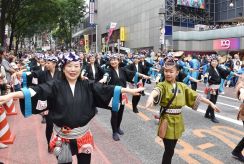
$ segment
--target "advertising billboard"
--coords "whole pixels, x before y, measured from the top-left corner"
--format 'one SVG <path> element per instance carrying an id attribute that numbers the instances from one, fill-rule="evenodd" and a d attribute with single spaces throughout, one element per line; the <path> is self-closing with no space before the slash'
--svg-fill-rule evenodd
<path id="1" fill-rule="evenodd" d="M 225 38 L 227 39 L 222 39 L 214 40 L 213 43 L 213 49 L 216 50 L 239 50 L 240 48 L 240 38 Z"/>
<path id="2" fill-rule="evenodd" d="M 177 0 L 177 5 L 180 5 L 190 7 L 196 8 L 205 9 L 205 0 Z"/>

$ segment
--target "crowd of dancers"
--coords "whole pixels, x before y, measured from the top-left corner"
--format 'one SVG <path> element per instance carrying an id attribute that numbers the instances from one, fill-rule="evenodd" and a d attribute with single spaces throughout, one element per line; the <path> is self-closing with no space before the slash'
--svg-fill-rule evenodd
<path id="1" fill-rule="evenodd" d="M 6 103 L 12 98 L 19 98 L 20 100 L 22 114 L 27 117 L 33 114 L 41 114 L 43 117 L 42 123 L 46 123 L 46 135 L 48 151 L 55 154 L 59 163 L 72 163 L 72 155 L 76 155 L 78 162 L 83 164 L 90 163 L 91 159 L 91 154 L 94 145 L 93 141 L 93 137 L 89 127 L 89 122 L 98 112 L 97 107 L 111 110 L 111 117 L 112 137 L 114 141 L 120 141 L 120 135 L 124 135 L 124 131 L 121 127 L 125 105 L 128 100 L 127 93 L 132 94 L 132 105 L 134 114 L 139 112 L 138 105 L 141 96 L 145 96 L 144 89 L 147 84 L 155 83 L 157 84 L 147 100 L 146 107 L 158 104 L 161 106 L 159 118 L 159 128 L 163 123 L 167 122 L 165 135 L 162 137 L 165 147 L 162 163 L 171 163 L 175 147 L 184 130 L 184 124 L 181 112 L 183 107 L 186 105 L 196 110 L 200 102 L 208 104 L 205 116 L 215 123 L 219 122 L 215 117 L 215 111 L 219 112 L 219 108 L 215 105 L 224 80 L 234 76 L 239 77 L 239 74 L 221 66 L 221 56 L 212 55 L 207 58 L 208 62 L 202 65 L 196 56 L 184 56 L 184 52 L 179 52 L 164 54 L 156 58 L 149 56 L 146 52 L 122 54 L 108 52 L 104 54 L 98 53 L 85 54 L 81 52 L 67 51 L 62 52 L 58 51 L 54 52 L 50 51 L 43 53 L 27 53 L 16 59 L 16 56 L 8 56 L 5 51 L 0 51 L 1 58 L 1 62 L 6 72 L 1 71 L 2 83 L 6 83 L 7 89 L 12 88 L 13 92 L 0 96 L 0 104 Z M 197 93 L 197 83 L 205 82 L 207 99 Z M 241 152 L 235 150 L 235 154 L 238 158 L 243 159 Z M 238 92 L 242 93 L 241 86 Z M 243 150 L 243 139 L 241 142 Z M 9 69 L 5 68 L 8 64 Z M 160 133 L 160 127 L 158 133 Z"/>

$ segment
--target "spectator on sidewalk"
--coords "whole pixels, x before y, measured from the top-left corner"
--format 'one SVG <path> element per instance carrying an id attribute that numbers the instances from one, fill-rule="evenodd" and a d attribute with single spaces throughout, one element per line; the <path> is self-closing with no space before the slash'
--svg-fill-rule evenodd
<path id="1" fill-rule="evenodd" d="M 8 60 L 8 56 L 5 51 L 3 47 L 1 47 L 0 50 L 0 55 L 2 55 L 2 60 L 1 65 L 4 67 L 6 74 L 7 83 L 9 83 L 11 79 L 11 74 L 15 72 L 16 71 L 12 68 L 11 67 L 11 66 Z"/>

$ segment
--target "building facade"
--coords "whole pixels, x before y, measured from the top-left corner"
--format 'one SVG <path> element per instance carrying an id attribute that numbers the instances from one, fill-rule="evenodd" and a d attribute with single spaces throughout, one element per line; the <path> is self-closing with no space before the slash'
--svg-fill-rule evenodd
<path id="1" fill-rule="evenodd" d="M 84 34 L 89 35 L 89 43 L 94 53 L 94 44 L 97 43 L 98 49 L 100 51 L 110 50 L 113 51 L 118 51 L 118 44 L 121 48 L 126 47 L 133 50 L 144 49 L 152 49 L 156 51 L 162 50 L 162 45 L 160 42 L 160 34 L 161 34 L 167 31 L 166 26 L 172 29 L 172 34 L 164 36 L 164 49 L 178 51 L 176 50 L 193 51 L 215 51 L 213 47 L 213 41 L 220 39 L 224 39 L 239 38 L 240 50 L 243 50 L 243 44 L 244 31 L 237 31 L 239 30 L 243 30 L 244 27 L 230 27 L 223 29 L 206 30 L 203 28 L 221 23 L 244 22 L 244 0 L 233 0 L 233 7 L 229 6 L 230 1 L 222 0 L 198 0 L 201 5 L 187 6 L 182 3 L 189 0 L 174 0 L 122 0 L 118 1 L 104 0 L 95 0 L 95 23 L 97 26 L 97 33 L 95 28 L 87 22 L 90 18 L 86 18 L 85 22 L 77 28 L 73 35 L 77 42 Z M 115 23 L 117 24 L 108 42 L 109 28 L 111 23 Z M 163 9 L 164 15 L 163 19 L 159 14 L 160 8 Z M 125 37 L 121 41 L 121 36 L 122 32 Z M 160 28 L 163 23 L 164 22 L 164 29 Z M 207 36 L 212 36 L 209 38 L 205 37 Z"/>
<path id="2" fill-rule="evenodd" d="M 121 26 L 125 28 L 125 40 L 123 46 L 133 49 L 147 48 L 151 48 L 157 50 L 160 48 L 160 42 L 159 38 L 160 32 L 160 24 L 161 22 L 158 13 L 159 9 L 163 4 L 162 0 L 132 0 L 134 1 L 128 0 L 115 1 L 107 0 L 97 1 L 97 2 L 97 18 L 96 16 L 98 27 L 98 45 L 99 49 L 101 49 L 105 34 L 108 33 L 108 25 L 112 22 L 117 23 L 115 31 L 119 31 Z M 111 47 L 117 42 L 116 39 L 109 43 Z"/>

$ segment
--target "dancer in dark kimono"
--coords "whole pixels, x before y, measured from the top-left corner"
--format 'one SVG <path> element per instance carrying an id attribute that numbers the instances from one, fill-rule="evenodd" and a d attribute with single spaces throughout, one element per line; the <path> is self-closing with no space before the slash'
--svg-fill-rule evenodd
<path id="1" fill-rule="evenodd" d="M 116 85 L 124 87 L 126 87 L 126 82 L 132 82 L 132 81 L 135 76 L 137 72 L 135 71 L 131 71 L 127 69 L 124 67 L 119 67 L 120 60 L 119 59 L 119 54 L 115 54 L 110 56 L 110 67 L 107 71 L 109 78 L 108 84 L 111 85 Z M 112 110 L 111 113 L 111 124 L 113 133 L 112 136 L 115 141 L 116 141 L 120 140 L 119 135 L 123 135 L 124 133 L 121 129 L 120 127 L 122 120 L 124 109 L 125 101 L 121 100 L 124 98 L 126 98 L 126 96 L 124 93 L 120 98 L 120 104 L 121 104 L 118 112 L 116 112 Z M 139 73 L 138 76 L 145 78 L 145 79 L 150 77 Z M 104 82 L 107 80 L 103 81 L 103 79 L 99 82 Z"/>
<path id="2" fill-rule="evenodd" d="M 93 137 L 90 130 L 89 125 L 90 120 L 95 116 L 95 108 L 98 107 L 107 108 L 112 98 L 112 110 L 118 111 L 118 105 L 120 94 L 125 93 L 137 94 L 145 88 L 130 89 L 117 86 L 108 86 L 98 83 L 90 82 L 87 80 L 80 80 L 81 68 L 79 58 L 77 55 L 70 53 L 64 57 L 62 68 L 63 76 L 61 80 L 54 80 L 28 88 L 22 88 L 22 91 L 14 92 L 4 96 L 0 96 L 0 104 L 6 103 L 8 101 L 12 98 L 17 98 L 24 99 L 21 102 L 21 111 L 26 117 L 31 115 L 33 113 L 39 113 L 46 109 L 48 104 L 49 112 L 54 124 L 54 134 L 50 144 L 51 149 L 57 157 L 59 163 L 72 163 L 72 155 L 76 155 L 77 157 L 78 164 L 89 164 L 91 160 L 91 152 L 93 149 Z"/>

